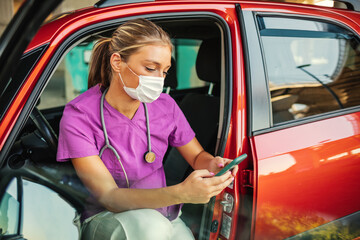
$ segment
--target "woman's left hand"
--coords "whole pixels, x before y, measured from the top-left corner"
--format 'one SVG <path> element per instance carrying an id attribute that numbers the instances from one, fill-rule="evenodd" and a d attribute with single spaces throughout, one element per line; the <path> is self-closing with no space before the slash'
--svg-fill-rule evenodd
<path id="1" fill-rule="evenodd" d="M 211 172 L 215 173 L 215 174 L 219 172 L 220 171 L 233 160 L 217 156 L 210 160 L 209 165 L 209 166 L 208 170 Z M 236 165 L 231 171 L 234 178 L 238 171 L 238 166 Z"/>

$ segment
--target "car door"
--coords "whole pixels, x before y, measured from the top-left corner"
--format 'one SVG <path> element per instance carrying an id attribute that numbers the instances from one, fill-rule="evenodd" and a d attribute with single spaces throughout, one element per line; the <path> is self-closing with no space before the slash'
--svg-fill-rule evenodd
<path id="1" fill-rule="evenodd" d="M 360 70 L 359 34 L 360 30 L 355 13 L 352 19 L 344 17 L 341 11 L 327 12 L 326 16 L 317 11 L 294 6 L 278 7 L 274 9 L 269 4 L 258 5 L 242 4 L 247 33 L 251 79 L 250 97 L 252 105 L 251 110 L 251 145 L 255 159 L 255 199 L 253 239 L 282 239 L 286 238 L 297 239 L 309 238 L 314 239 L 330 239 L 342 236 L 347 239 L 359 237 L 359 212 L 360 178 L 358 173 L 360 169 L 360 112 L 359 85 Z"/>
<path id="2" fill-rule="evenodd" d="M 8 25 L 1 37 L 0 42 L 0 88 L 2 89 L 0 95 L 0 127 L 1 131 L 0 138 L 0 150 L 2 150 L 6 140 L 9 126 L 4 118 L 14 96 L 21 85 L 15 80 L 14 76 L 17 72 L 16 70 L 19 64 L 19 61 L 23 53 L 40 26 L 49 14 L 60 4 L 61 0 L 39 1 L 33 0 L 35 1 L 24 1 L 24 2 L 14 17 Z M 7 154 L 7 151 L 0 151 L 0 160 Z M 1 160 L 0 166 L 4 163 Z"/>

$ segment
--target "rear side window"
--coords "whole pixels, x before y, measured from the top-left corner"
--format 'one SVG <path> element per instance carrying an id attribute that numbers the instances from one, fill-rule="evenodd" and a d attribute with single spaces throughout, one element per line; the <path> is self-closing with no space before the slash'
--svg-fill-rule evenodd
<path id="1" fill-rule="evenodd" d="M 319 21 L 283 18 L 277 17 L 258 17 L 258 21 L 271 99 L 273 123 L 275 124 L 319 114 L 360 105 L 360 46 L 358 38 L 351 32 L 336 25 Z"/>

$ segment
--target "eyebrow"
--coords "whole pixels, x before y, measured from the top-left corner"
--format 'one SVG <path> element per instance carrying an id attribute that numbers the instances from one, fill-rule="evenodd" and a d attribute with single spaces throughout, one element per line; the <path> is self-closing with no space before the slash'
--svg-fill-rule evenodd
<path id="1" fill-rule="evenodd" d="M 158 62 L 154 60 L 148 59 L 147 59 L 144 61 L 152 63 L 156 65 L 160 66 L 162 65 Z M 171 66 L 171 64 L 166 67 L 169 67 L 170 69 Z"/>

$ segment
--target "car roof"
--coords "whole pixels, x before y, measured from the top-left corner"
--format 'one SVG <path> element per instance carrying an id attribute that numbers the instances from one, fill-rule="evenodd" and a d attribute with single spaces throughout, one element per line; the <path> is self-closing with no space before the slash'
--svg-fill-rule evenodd
<path id="1" fill-rule="evenodd" d="M 31 50 L 51 41 L 63 27 L 89 16 L 99 14 L 116 9 L 126 8 L 132 6 L 140 7 L 141 6 L 145 6 L 168 4 L 174 5 L 179 4 L 193 4 L 191 5 L 201 4 L 251 4 L 259 8 L 265 7 L 281 8 L 294 7 L 306 10 L 316 10 L 335 13 L 344 15 L 351 19 L 360 19 L 360 13 L 352 10 L 328 7 L 294 3 L 289 3 L 274 1 L 253 1 L 225 0 L 223 1 L 215 0 L 161 0 L 151 1 L 147 0 L 143 1 L 139 0 L 128 0 L 124 2 L 133 1 L 136 3 L 117 4 L 113 6 L 105 7 L 97 7 L 93 6 L 61 14 L 55 17 L 43 25 L 29 45 L 25 52 L 31 51 Z"/>

